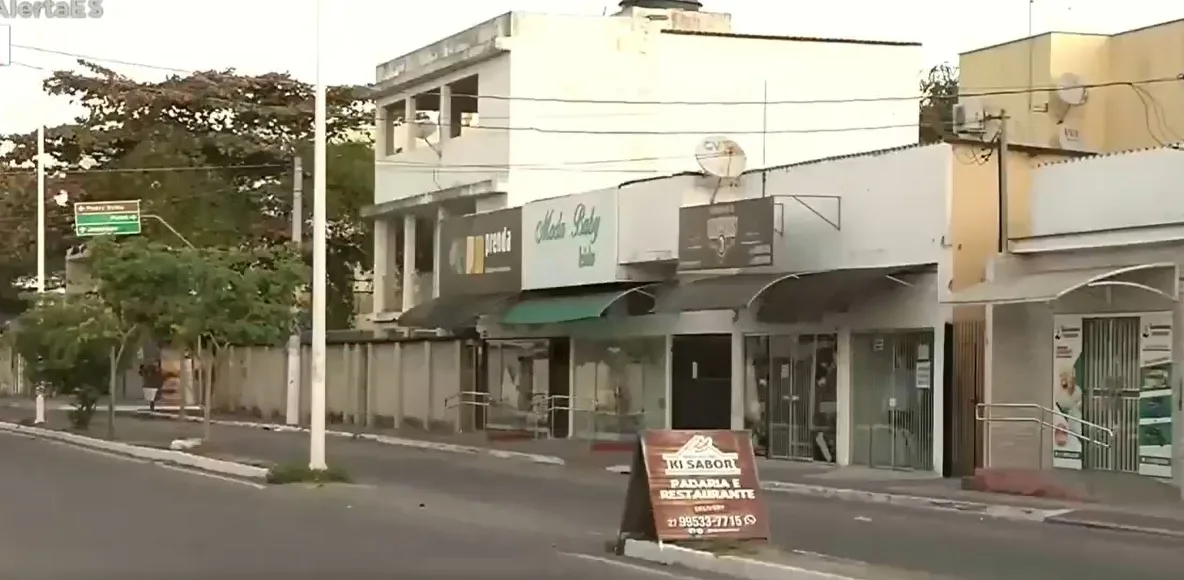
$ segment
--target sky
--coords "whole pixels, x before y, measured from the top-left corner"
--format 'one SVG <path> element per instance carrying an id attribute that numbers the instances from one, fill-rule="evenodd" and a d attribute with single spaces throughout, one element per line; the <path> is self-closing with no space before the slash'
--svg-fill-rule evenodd
<path id="1" fill-rule="evenodd" d="M 316 0 L 102 0 L 103 15 L 93 19 L 25 19 L 0 15 L 0 27 L 8 24 L 12 44 L 183 70 L 234 68 L 250 73 L 287 71 L 311 83 L 316 77 Z M 809 3 L 786 0 L 703 0 L 705 10 L 732 13 L 735 31 L 745 33 L 914 41 L 923 43 L 927 63 L 955 62 L 960 52 L 1023 37 L 1032 32 L 1061 31 L 1112 33 L 1184 17 L 1184 4 L 1165 0 L 1033 0 L 993 0 L 989 2 L 960 0 L 830 0 Z M 511 10 L 596 15 L 616 11 L 617 0 L 324 0 L 320 13 L 322 73 L 325 83 L 373 83 L 375 66 Z M 0 134 L 32 130 L 39 123 L 52 125 L 68 121 L 75 112 L 66 100 L 48 98 L 40 92 L 40 82 L 51 70 L 74 66 L 72 57 L 13 47 L 11 60 L 25 66 L 0 67 Z M 168 73 L 158 69 L 104 62 L 107 66 L 140 80 L 161 79 Z"/>

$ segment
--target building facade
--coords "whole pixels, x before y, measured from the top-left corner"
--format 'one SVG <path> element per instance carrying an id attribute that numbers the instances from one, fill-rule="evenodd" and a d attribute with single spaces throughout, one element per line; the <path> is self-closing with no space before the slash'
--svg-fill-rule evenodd
<path id="1" fill-rule="evenodd" d="M 756 36 L 733 32 L 729 15 L 699 11 L 697 2 L 622 2 L 622 12 L 613 16 L 563 16 L 512 12 L 377 67 L 375 97 L 378 105 L 375 162 L 375 204 L 366 212 L 376 223 L 373 309 L 380 323 L 435 295 L 438 266 L 433 249 L 442 217 L 513 207 L 574 191 L 596 190 L 634 179 L 698 169 L 694 149 L 706 136 L 724 135 L 742 145 L 749 166 L 770 166 L 915 142 L 917 131 L 916 101 L 904 100 L 869 102 L 833 102 L 866 97 L 915 94 L 921 54 L 918 44 Z M 836 77 L 832 71 L 850 66 L 866 73 Z M 725 80 L 712 71 L 727 71 Z"/>
<path id="2" fill-rule="evenodd" d="M 1178 76 L 1184 68 L 1184 19 L 1110 35 L 1052 32 L 963 53 L 959 58 L 961 99 L 969 116 L 1007 114 L 1010 139 L 1016 143 L 1100 153 L 1159 146 L 1184 141 L 1184 108 Z"/>
<path id="3" fill-rule="evenodd" d="M 1157 148 L 1044 165 L 1033 170 L 1027 231 L 1011 237 L 1006 252 L 992 259 L 988 282 L 954 293 L 950 303 L 987 305 L 989 314 L 985 408 L 989 427 L 986 443 L 986 463 L 993 467 L 1100 471 L 1134 474 L 1181 483 L 1179 366 L 1183 355 L 1178 333 L 1184 318 L 1178 287 L 1184 236 L 1179 215 L 1184 209 L 1174 190 L 1184 174 L 1175 149 Z"/>

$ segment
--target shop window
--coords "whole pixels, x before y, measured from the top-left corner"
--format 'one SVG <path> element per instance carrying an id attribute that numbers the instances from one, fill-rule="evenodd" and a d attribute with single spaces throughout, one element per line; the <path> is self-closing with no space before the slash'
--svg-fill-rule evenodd
<path id="1" fill-rule="evenodd" d="M 573 404 L 573 435 L 578 438 L 597 439 L 619 439 L 631 437 L 644 428 L 662 428 L 665 423 L 665 399 L 666 361 L 664 336 L 616 340 L 573 340 L 574 351 Z"/>
<path id="2" fill-rule="evenodd" d="M 488 364 L 489 406 L 487 428 L 491 430 L 522 431 L 538 434 L 549 433 L 546 398 L 549 392 L 549 357 L 548 340 L 499 340 L 488 342 Z"/>

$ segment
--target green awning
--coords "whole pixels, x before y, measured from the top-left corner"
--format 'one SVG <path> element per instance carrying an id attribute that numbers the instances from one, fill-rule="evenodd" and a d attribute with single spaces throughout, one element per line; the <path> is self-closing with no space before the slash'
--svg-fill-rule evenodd
<path id="1" fill-rule="evenodd" d="M 499 322 L 508 325 L 552 324 L 599 318 L 615 303 L 635 291 L 643 290 L 644 286 L 611 291 L 568 296 L 557 296 L 530 298 L 523 299 L 507 310 Z"/>

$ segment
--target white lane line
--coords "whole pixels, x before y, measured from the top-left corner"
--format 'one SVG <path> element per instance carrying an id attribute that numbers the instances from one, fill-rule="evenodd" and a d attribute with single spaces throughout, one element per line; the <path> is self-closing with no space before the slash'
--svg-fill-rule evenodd
<path id="1" fill-rule="evenodd" d="M 610 558 L 588 554 L 568 552 L 559 552 L 560 555 L 591 562 L 595 562 L 624 568 L 635 571 L 668 578 L 672 578 L 682 580 L 689 580 L 694 577 L 674 573 L 669 571 L 663 570 Z"/>
<path id="2" fill-rule="evenodd" d="M 266 485 L 240 479 L 225 476 L 200 470 L 186 468 L 157 462 L 156 465 L 162 468 L 176 472 L 207 477 L 225 482 L 243 485 L 257 489 L 267 489 Z"/>

